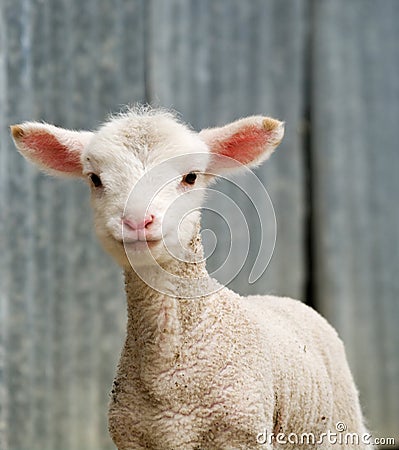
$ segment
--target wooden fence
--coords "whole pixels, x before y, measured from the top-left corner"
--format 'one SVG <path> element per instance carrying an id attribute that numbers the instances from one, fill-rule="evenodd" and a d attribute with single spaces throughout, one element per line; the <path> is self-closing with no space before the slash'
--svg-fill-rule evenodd
<path id="1" fill-rule="evenodd" d="M 343 337 L 373 435 L 399 438 L 399 156 L 397 131 L 399 126 L 399 0 L 85 0 L 0 0 L 0 444 L 0 450 L 102 450 L 114 448 L 107 434 L 106 413 L 110 387 L 124 331 L 125 309 L 121 274 L 97 244 L 92 232 L 87 188 L 83 184 L 47 178 L 26 163 L 13 148 L 7 126 L 25 120 L 44 120 L 66 127 L 95 129 L 104 117 L 129 102 L 148 102 L 174 108 L 197 129 L 222 123 L 258 112 L 286 120 L 286 138 L 271 160 L 256 171 L 273 200 L 278 225 L 276 249 L 266 273 L 253 285 L 247 282 L 260 240 L 259 228 L 252 231 L 254 237 L 246 266 L 230 285 L 241 293 L 270 292 L 302 298 L 324 314 Z M 273 222 L 268 220 L 263 230 L 264 241 L 273 240 Z M 204 225 L 217 232 L 219 224 L 207 213 Z M 234 198 L 235 194 L 227 184 L 220 183 L 220 189 Z M 241 208 L 251 216 L 249 206 Z"/>

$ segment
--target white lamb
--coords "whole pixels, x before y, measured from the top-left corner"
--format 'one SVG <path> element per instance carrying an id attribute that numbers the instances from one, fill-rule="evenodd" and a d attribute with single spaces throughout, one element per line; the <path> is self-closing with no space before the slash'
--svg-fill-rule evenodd
<path id="1" fill-rule="evenodd" d="M 103 245 L 124 269 L 128 309 L 127 335 L 113 387 L 109 413 L 109 430 L 118 450 L 155 449 L 306 449 L 370 449 L 355 387 L 347 362 L 343 345 L 334 329 L 316 312 L 299 301 L 271 296 L 242 297 L 210 279 L 205 268 L 199 231 L 200 211 L 206 188 L 215 175 L 237 170 L 242 165 L 253 167 L 267 159 L 283 137 L 283 124 L 271 118 L 256 116 L 239 120 L 223 127 L 194 132 L 167 112 L 142 108 L 114 117 L 96 132 L 77 132 L 42 123 L 28 122 L 11 127 L 14 141 L 23 155 L 51 174 L 85 178 L 91 187 L 96 232 Z M 345 445 L 346 433 L 358 433 L 360 443 L 356 445 L 356 435 L 349 435 L 349 444 Z M 333 434 L 345 430 L 334 440 Z"/>

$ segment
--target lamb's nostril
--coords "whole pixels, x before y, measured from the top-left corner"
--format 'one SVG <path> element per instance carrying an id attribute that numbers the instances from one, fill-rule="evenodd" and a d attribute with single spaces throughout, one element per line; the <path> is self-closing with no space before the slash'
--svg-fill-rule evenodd
<path id="1" fill-rule="evenodd" d="M 139 230 L 146 228 L 148 228 L 150 225 L 154 220 L 154 216 L 152 215 L 146 215 L 143 220 L 139 221 L 130 218 L 124 217 L 122 220 L 124 226 L 134 231 Z"/>
<path id="2" fill-rule="evenodd" d="M 154 216 L 152 215 L 147 216 L 144 220 L 144 228 L 148 228 L 150 224 L 154 221 Z"/>

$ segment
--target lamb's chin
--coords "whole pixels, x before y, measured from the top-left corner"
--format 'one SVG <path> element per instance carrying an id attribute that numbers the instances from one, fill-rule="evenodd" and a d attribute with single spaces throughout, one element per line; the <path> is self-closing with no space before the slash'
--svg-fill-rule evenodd
<path id="1" fill-rule="evenodd" d="M 133 268 L 133 269 L 143 267 L 154 266 L 164 263 L 166 255 L 164 245 L 162 240 L 158 240 L 156 241 L 147 241 L 125 242 L 123 244 L 125 255 L 128 261 L 129 266 Z"/>

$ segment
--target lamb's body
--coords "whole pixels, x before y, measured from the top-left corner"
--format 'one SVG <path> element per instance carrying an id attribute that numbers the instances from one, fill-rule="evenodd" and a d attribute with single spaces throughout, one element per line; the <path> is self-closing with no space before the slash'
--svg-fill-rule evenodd
<path id="1" fill-rule="evenodd" d="M 210 179 L 243 165 L 252 166 L 260 163 L 270 155 L 283 137 L 283 124 L 276 120 L 259 116 L 243 119 L 226 126 L 195 133 L 164 112 L 132 111 L 112 120 L 95 133 L 64 130 L 47 124 L 25 123 L 12 128 L 14 140 L 23 155 L 51 173 L 86 178 L 91 186 L 96 232 L 104 246 L 125 270 L 128 311 L 127 335 L 112 393 L 109 415 L 110 432 L 119 450 L 137 450 L 145 448 L 162 450 L 294 449 L 372 449 L 366 445 L 332 445 L 330 440 L 312 444 L 290 444 L 307 432 L 308 442 L 322 438 L 322 433 L 334 433 L 338 421 L 350 433 L 357 433 L 360 439 L 365 431 L 355 386 L 348 367 L 343 346 L 336 333 L 320 315 L 300 302 L 285 298 L 255 296 L 244 298 L 224 287 L 217 289 L 209 280 L 202 257 L 202 246 L 199 236 L 200 209 Z"/>
<path id="2" fill-rule="evenodd" d="M 128 307 L 128 323 L 127 336 L 113 389 L 109 415 L 110 432 L 119 450 L 150 449 L 214 450 L 268 448 L 280 448 L 276 442 L 272 445 L 265 443 L 266 435 L 284 433 L 286 439 L 290 433 L 313 433 L 317 441 L 322 433 L 336 432 L 335 423 L 344 422 L 349 432 L 365 433 L 356 390 L 347 364 L 343 345 L 334 329 L 316 312 L 302 303 L 288 298 L 269 296 L 242 297 L 226 288 L 205 297 L 188 299 L 160 295 L 141 281 L 132 270 L 125 273 Z M 194 268 L 182 263 L 179 275 L 194 279 L 202 275 L 204 268 L 200 265 Z M 322 445 L 305 445 L 301 448 L 346 449 L 355 447 L 332 445 L 325 438 Z M 286 443 L 281 448 L 294 449 L 299 445 Z"/>

